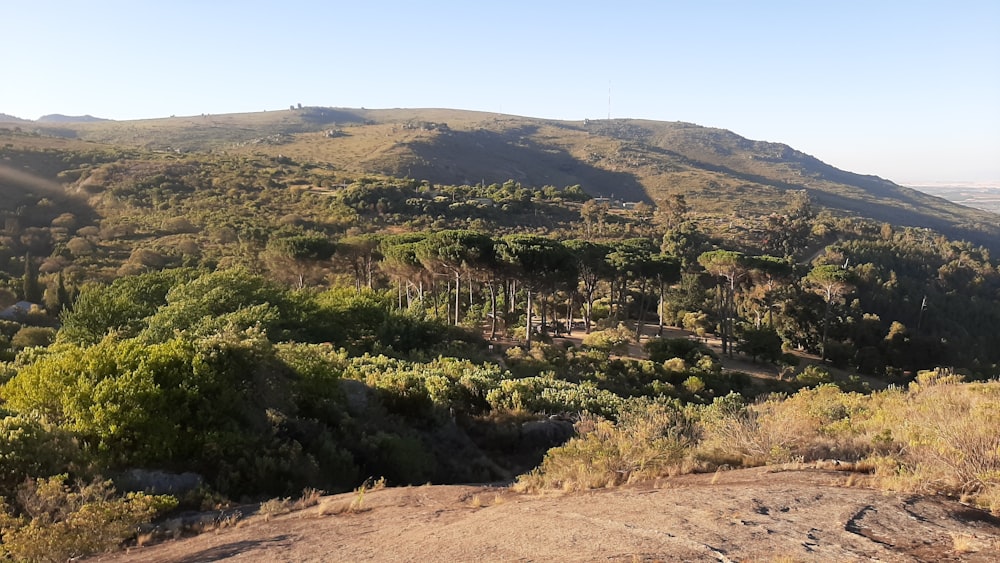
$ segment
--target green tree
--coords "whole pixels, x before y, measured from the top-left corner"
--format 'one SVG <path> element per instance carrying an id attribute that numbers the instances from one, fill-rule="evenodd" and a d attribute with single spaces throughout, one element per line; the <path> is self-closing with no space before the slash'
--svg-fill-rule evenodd
<path id="1" fill-rule="evenodd" d="M 320 233 L 305 233 L 295 235 L 274 237 L 269 240 L 264 256 L 264 261 L 273 276 L 285 282 L 289 282 L 295 287 L 301 289 L 309 283 L 315 283 L 323 278 L 330 264 L 330 259 L 334 254 L 336 246 L 327 236 Z"/>
<path id="2" fill-rule="evenodd" d="M 36 264 L 30 253 L 26 253 L 24 257 L 24 262 L 25 266 L 22 281 L 22 292 L 24 300 L 33 303 L 37 304 L 42 302 L 43 294 L 43 289 L 38 278 L 38 269 Z"/>
<path id="3" fill-rule="evenodd" d="M 404 294 L 406 301 L 406 308 L 410 308 L 416 298 L 423 306 L 423 292 L 428 273 L 421 263 L 417 252 L 421 242 L 426 238 L 424 234 L 417 233 L 402 235 L 395 235 L 383 237 L 380 243 L 380 252 L 382 259 L 379 264 L 380 268 L 390 279 L 395 279 L 397 286 L 397 302 L 398 308 L 403 309 Z"/>
<path id="4" fill-rule="evenodd" d="M 611 249 L 609 245 L 576 239 L 565 241 L 564 245 L 571 253 L 575 261 L 583 291 L 583 313 L 586 333 L 590 334 L 593 315 L 593 306 L 598 285 L 601 281 L 609 277 L 611 270 L 607 261 L 607 256 Z"/>
<path id="5" fill-rule="evenodd" d="M 826 303 L 824 315 L 821 345 L 822 360 L 827 360 L 827 345 L 830 315 L 833 302 L 853 289 L 852 277 L 849 271 L 837 265 L 822 265 L 816 267 L 803 279 L 804 283 L 822 296 Z"/>
<path id="6" fill-rule="evenodd" d="M 527 318 L 526 346 L 530 349 L 532 330 L 532 292 L 544 293 L 554 291 L 556 287 L 575 282 L 577 274 L 576 263 L 570 251 L 558 241 L 535 235 L 508 235 L 503 238 L 498 248 L 499 257 L 509 268 L 508 272 L 519 279 L 527 290 L 526 318 Z M 545 320 L 543 307 L 542 321 L 544 325 Z"/>
<path id="7" fill-rule="evenodd" d="M 416 250 L 418 258 L 428 271 L 455 277 L 454 325 L 458 325 L 460 321 L 461 276 L 483 278 L 495 260 L 494 242 L 488 235 L 472 231 L 450 230 L 432 233 L 419 244 Z"/>
<path id="8" fill-rule="evenodd" d="M 336 250 L 336 255 L 339 262 L 347 266 L 354 274 L 356 291 L 360 292 L 362 287 L 373 288 L 373 276 L 378 262 L 381 257 L 379 251 L 380 247 L 379 236 L 370 234 L 347 236 L 337 241 Z"/>
<path id="9" fill-rule="evenodd" d="M 581 206 L 581 217 L 584 221 L 588 238 L 592 235 L 593 228 L 595 224 L 598 226 L 599 231 L 603 233 L 605 219 L 607 215 L 609 207 L 607 203 L 594 201 L 594 199 L 590 199 Z"/>
<path id="10" fill-rule="evenodd" d="M 166 303 L 167 293 L 175 286 L 191 280 L 197 274 L 190 270 L 168 270 L 117 279 L 109 286 L 91 284 L 82 287 L 72 310 L 64 311 L 61 317 L 62 326 L 58 333 L 58 341 L 82 344 L 95 344 L 111 331 L 122 337 L 133 337 L 145 328 L 147 319 Z"/>
<path id="11" fill-rule="evenodd" d="M 782 341 L 780 336 L 773 328 L 769 327 L 747 327 L 743 330 L 741 340 L 737 345 L 737 350 L 742 353 L 750 356 L 755 362 L 759 358 L 772 363 L 776 362 L 781 358 L 782 352 Z"/>
<path id="12" fill-rule="evenodd" d="M 641 286 L 640 293 L 640 301 L 644 295 L 648 279 L 646 273 L 657 250 L 655 243 L 647 238 L 632 238 L 616 242 L 608 254 L 606 259 L 613 274 L 612 281 L 612 303 L 614 307 L 617 298 L 617 305 L 612 313 L 617 318 L 627 321 L 628 315 L 626 309 L 628 302 L 629 285 L 633 281 L 639 282 Z"/>
<path id="13" fill-rule="evenodd" d="M 720 319 L 720 335 L 723 353 L 732 354 L 734 342 L 734 330 L 736 314 L 736 293 L 749 271 L 745 255 L 739 252 L 722 250 L 717 250 L 704 253 L 699 256 L 698 261 L 708 273 L 725 281 L 718 286 L 720 290 L 717 306 Z"/>

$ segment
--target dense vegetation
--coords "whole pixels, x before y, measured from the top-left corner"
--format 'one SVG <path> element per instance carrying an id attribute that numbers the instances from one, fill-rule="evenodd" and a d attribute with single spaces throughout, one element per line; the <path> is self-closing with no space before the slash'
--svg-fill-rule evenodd
<path id="1" fill-rule="evenodd" d="M 628 205 L 591 197 L 589 186 L 530 186 L 514 181 L 453 185 L 345 171 L 329 163 L 242 151 L 183 154 L 117 147 L 11 131 L 2 134 L 0 189 L 6 201 L 0 249 L 0 306 L 29 302 L 0 322 L 0 535 L 0 553 L 11 559 L 63 559 L 114 547 L 141 522 L 169 509 L 296 494 L 307 487 L 339 492 L 379 476 L 392 484 L 500 481 L 543 465 L 520 479 L 523 487 L 587 488 L 694 469 L 830 457 L 868 464 L 884 481 L 972 496 L 997 509 L 998 445 L 974 429 L 996 427 L 996 383 L 964 383 L 1000 376 L 1000 270 L 986 248 L 932 231 L 834 213 L 804 191 L 785 188 L 768 191 L 770 212 L 720 216 L 676 191 L 658 200 Z M 722 368 L 733 357 L 776 366 L 779 377 L 763 378 Z M 179 490 L 134 477 L 137 472 L 195 476 L 194 485 Z M 692 338 L 666 338 L 667 327 L 684 328 Z M 422 124 L 421 132 L 446 133 L 440 124 Z M 563 337 L 584 335 L 580 346 Z"/>

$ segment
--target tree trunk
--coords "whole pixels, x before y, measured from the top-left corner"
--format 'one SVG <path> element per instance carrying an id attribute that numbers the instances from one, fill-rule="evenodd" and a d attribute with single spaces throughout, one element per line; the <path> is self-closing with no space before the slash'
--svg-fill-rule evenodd
<path id="1" fill-rule="evenodd" d="M 827 347 L 828 329 L 830 313 L 831 309 L 832 297 L 828 292 L 826 305 L 825 309 L 823 330 L 821 346 L 821 362 L 826 362 L 827 358 Z"/>
<path id="2" fill-rule="evenodd" d="M 434 306 L 434 316 L 435 320 L 440 320 L 439 303 L 436 279 L 432 279 L 431 286 L 432 299 Z"/>
<path id="3" fill-rule="evenodd" d="M 546 312 L 547 306 L 547 294 L 540 292 L 539 293 L 541 303 L 539 308 L 540 310 L 540 328 L 542 334 L 547 334 Z"/>
<path id="4" fill-rule="evenodd" d="M 487 283 L 490 296 L 490 304 L 491 328 L 490 339 L 491 341 L 496 338 L 497 324 L 496 297 L 496 292 L 492 280 Z"/>
<path id="5" fill-rule="evenodd" d="M 646 288 L 647 282 L 644 278 L 641 285 L 641 296 L 637 322 L 636 325 L 636 341 L 639 342 L 641 338 L 644 325 L 647 302 L 647 295 Z"/>
<path id="6" fill-rule="evenodd" d="M 569 298 L 566 313 L 566 332 L 567 336 L 571 336 L 572 334 L 574 295 L 573 292 L 569 292 Z"/>
<path id="7" fill-rule="evenodd" d="M 527 291 L 526 320 L 526 350 L 531 351 L 532 320 L 532 308 L 531 291 L 529 288 Z"/>
<path id="8" fill-rule="evenodd" d="M 460 274 L 456 270 L 455 277 L 456 282 L 455 289 L 455 306 L 454 325 L 457 326 L 459 325 L 460 300 L 461 293 Z"/>
<path id="9" fill-rule="evenodd" d="M 591 330 L 592 314 L 593 310 L 594 292 L 594 288 L 588 286 L 586 296 L 585 319 L 585 333 L 589 334 Z"/>
<path id="10" fill-rule="evenodd" d="M 657 336 L 662 337 L 664 329 L 664 316 L 663 312 L 664 306 L 664 284 L 661 278 L 659 281 L 658 308 L 658 327 Z"/>
<path id="11" fill-rule="evenodd" d="M 508 302 L 508 313 L 513 314 L 516 310 L 516 280 L 510 279 L 508 286 L 508 293 L 509 297 Z"/>

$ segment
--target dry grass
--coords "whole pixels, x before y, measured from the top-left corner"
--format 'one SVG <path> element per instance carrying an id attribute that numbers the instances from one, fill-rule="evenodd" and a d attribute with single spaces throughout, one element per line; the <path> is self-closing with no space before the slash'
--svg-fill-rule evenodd
<path id="1" fill-rule="evenodd" d="M 365 497 L 369 492 L 379 490 L 385 488 L 386 482 L 384 477 L 377 480 L 369 479 L 354 491 L 354 495 L 348 501 L 341 498 L 326 498 L 321 500 L 317 499 L 317 505 L 316 516 L 320 517 L 329 515 L 350 514 L 354 514 L 368 511 L 371 509 L 365 506 Z"/>
<path id="2" fill-rule="evenodd" d="M 306 488 L 298 499 L 293 500 L 289 497 L 271 499 L 262 503 L 258 510 L 258 515 L 262 516 L 266 521 L 272 517 L 302 510 L 317 505 L 323 495 L 322 491 L 312 488 Z"/>
<path id="3" fill-rule="evenodd" d="M 976 542 L 974 536 L 968 534 L 952 533 L 953 549 L 958 554 L 970 553 L 976 551 Z"/>
<path id="4" fill-rule="evenodd" d="M 842 392 L 833 385 L 804 390 L 788 398 L 776 397 L 746 405 L 732 395 L 700 410 L 693 422 L 681 413 L 660 407 L 640 413 L 626 413 L 618 423 L 588 418 L 577 427 L 582 435 L 550 451 L 539 468 L 519 478 L 514 490 L 524 491 L 557 490 L 569 491 L 615 486 L 685 473 L 717 470 L 711 482 L 720 480 L 719 469 L 767 464 L 787 469 L 817 468 L 849 473 L 845 486 L 869 486 L 898 491 L 948 494 L 1000 514 L 1000 405 L 1000 382 L 964 384 L 948 373 L 927 372 L 909 390 L 891 389 L 868 395 Z"/>
<path id="5" fill-rule="evenodd" d="M 653 480 L 658 477 L 682 472 L 685 457 L 690 441 L 690 427 L 680 412 L 658 405 L 652 405 L 647 409 L 623 414 L 618 423 L 586 416 L 578 425 L 578 429 L 590 428 L 587 433 L 571 440 L 565 445 L 551 450 L 537 469 L 519 477 L 513 488 L 520 492 L 532 492 L 547 489 L 569 491 L 613 487 L 623 484 Z"/>

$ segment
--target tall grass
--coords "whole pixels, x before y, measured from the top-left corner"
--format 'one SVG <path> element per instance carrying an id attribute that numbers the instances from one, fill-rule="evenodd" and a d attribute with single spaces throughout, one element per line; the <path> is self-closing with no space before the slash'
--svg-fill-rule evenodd
<path id="1" fill-rule="evenodd" d="M 711 406 L 683 408 L 652 403 L 624 414 L 617 423 L 590 416 L 577 425 L 580 435 L 563 446 L 550 450 L 541 466 L 519 478 L 516 487 L 526 491 L 549 489 L 573 490 L 614 486 L 692 471 L 711 471 L 723 466 L 742 467 L 797 461 L 807 463 L 835 459 L 847 467 L 874 471 L 874 484 L 889 490 L 945 494 L 964 498 L 1000 514 L 1000 382 L 962 383 L 959 378 L 940 372 L 923 372 L 908 389 L 894 388 L 868 395 L 846 393 L 831 385 L 803 390 L 790 397 L 774 396 L 748 404 L 736 395 L 719 398 Z"/>
<path id="2" fill-rule="evenodd" d="M 515 485 L 515 490 L 532 491 L 547 489 L 577 490 L 617 486 L 621 484 L 652 479 L 665 474 L 681 472 L 687 452 L 694 440 L 694 429 L 684 412 L 670 406 L 658 404 L 647 404 L 645 408 L 634 408 L 625 412 L 616 423 L 593 416 L 586 416 L 576 425 L 580 436 L 572 439 L 563 446 L 551 449 L 538 468 L 520 477 Z"/>

